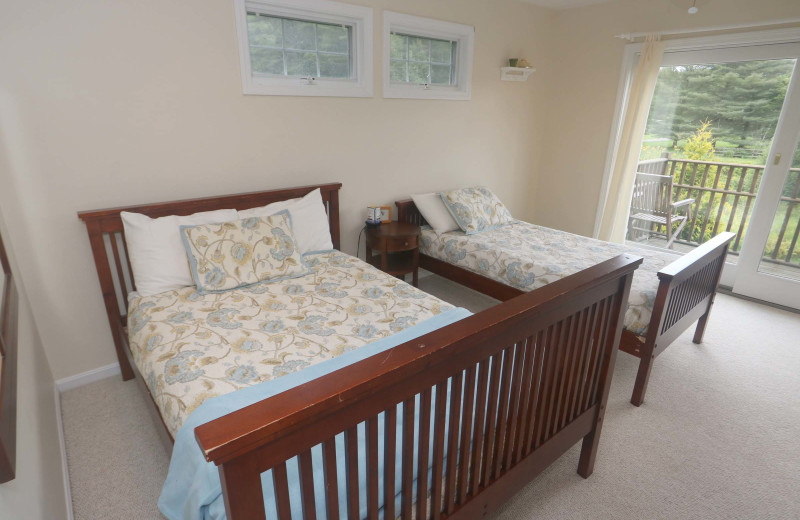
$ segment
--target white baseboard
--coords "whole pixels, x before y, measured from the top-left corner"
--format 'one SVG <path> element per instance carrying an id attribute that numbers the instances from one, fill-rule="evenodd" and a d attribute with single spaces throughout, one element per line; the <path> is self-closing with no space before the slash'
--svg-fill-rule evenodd
<path id="1" fill-rule="evenodd" d="M 72 376 L 57 380 L 55 383 L 58 391 L 63 392 L 113 376 L 120 374 L 120 367 L 118 363 L 114 363 Z"/>
<path id="2" fill-rule="evenodd" d="M 74 515 L 71 494 L 71 486 L 66 451 L 61 404 L 61 393 L 57 385 L 54 389 L 55 397 L 55 403 L 60 452 L 62 461 L 62 474 L 65 497 L 65 502 L 68 520 L 74 520 Z"/>

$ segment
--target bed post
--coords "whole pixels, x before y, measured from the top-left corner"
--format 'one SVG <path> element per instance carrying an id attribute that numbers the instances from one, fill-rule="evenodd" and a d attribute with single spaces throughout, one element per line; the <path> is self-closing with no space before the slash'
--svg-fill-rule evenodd
<path id="1" fill-rule="evenodd" d="M 107 254 L 103 238 L 103 233 L 98 220 L 85 220 L 90 240 L 91 248 L 96 266 L 106 310 L 107 317 L 109 321 L 116 352 L 120 366 L 122 378 L 126 381 L 134 378 L 135 376 L 126 352 L 122 336 L 121 323 L 121 317 Z"/>
<path id="2" fill-rule="evenodd" d="M 601 391 L 597 411 L 592 430 L 583 439 L 578 469 L 578 474 L 584 478 L 588 478 L 592 474 L 598 449 L 607 402 L 610 391 L 610 386 L 615 365 L 618 348 L 624 326 L 624 317 L 633 277 L 632 274 L 621 279 L 620 284 L 624 286 L 617 296 L 622 301 L 615 301 L 611 304 L 615 314 L 609 322 L 616 325 L 608 331 L 608 340 L 614 346 L 602 360 L 599 387 Z"/>
<path id="3" fill-rule="evenodd" d="M 707 322 L 716 297 L 717 291 L 721 277 L 722 270 L 724 267 L 729 249 L 729 241 L 724 247 L 721 255 L 722 259 L 721 262 L 723 267 L 716 273 L 716 277 L 714 283 L 714 289 L 709 300 L 706 312 L 699 318 L 693 339 L 693 343 L 698 344 L 702 343 Z"/>
<path id="4" fill-rule="evenodd" d="M 339 210 L 339 187 L 332 189 L 328 192 L 329 202 L 329 217 L 332 242 L 334 249 L 340 250 L 340 233 Z"/>
<path id="5" fill-rule="evenodd" d="M 664 312 L 670 291 L 670 281 L 661 279 L 654 304 L 654 307 L 651 315 L 653 318 L 658 317 L 657 321 L 651 318 L 644 344 L 640 348 L 640 360 L 630 403 L 638 407 L 643 403 L 644 397 L 648 384 L 653 362 L 655 358 L 655 349 L 658 333 L 662 326 L 664 318 Z"/>

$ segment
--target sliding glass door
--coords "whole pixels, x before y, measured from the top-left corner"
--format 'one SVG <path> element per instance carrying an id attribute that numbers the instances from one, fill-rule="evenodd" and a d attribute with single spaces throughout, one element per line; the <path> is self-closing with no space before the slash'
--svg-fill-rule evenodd
<path id="1" fill-rule="evenodd" d="M 800 53 L 800 43 L 782 43 L 665 52 L 649 114 L 641 151 L 628 226 L 628 241 L 683 253 L 688 252 L 724 230 L 736 234 L 721 282 L 736 292 L 800 309 L 800 166 L 800 152 L 797 148 L 800 131 L 800 82 L 797 64 Z M 662 197 L 647 197 L 655 182 L 661 186 Z"/>
<path id="2" fill-rule="evenodd" d="M 788 91 L 781 118 L 766 166 L 753 214 L 748 237 L 742 249 L 740 261 L 733 285 L 734 292 L 783 305 L 800 309 L 800 100 L 800 67 L 796 67 Z"/>

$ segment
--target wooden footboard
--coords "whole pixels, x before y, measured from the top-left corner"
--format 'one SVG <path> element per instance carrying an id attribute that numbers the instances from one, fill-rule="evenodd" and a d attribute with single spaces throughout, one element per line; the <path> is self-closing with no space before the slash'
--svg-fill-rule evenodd
<path id="1" fill-rule="evenodd" d="M 659 285 L 647 337 L 643 338 L 626 330 L 622 333 L 620 349 L 641 359 L 631 403 L 638 406 L 643 402 L 653 361 L 668 345 L 697 320 L 698 324 L 693 341 L 699 344 L 702 340 L 730 243 L 736 234 L 724 231 L 658 272 Z M 420 253 L 420 267 L 495 298 L 504 301 L 523 293 L 522 291 L 465 269 Z M 398 209 L 398 220 L 423 225 L 427 223 L 412 201 L 408 199 L 395 202 Z"/>
<path id="2" fill-rule="evenodd" d="M 297 456 L 303 518 L 316 518 L 318 508 L 326 511 L 328 519 L 339 519 L 340 500 L 345 500 L 348 518 L 360 518 L 359 485 L 365 486 L 367 518 L 377 519 L 383 507 L 383 518 L 477 518 L 495 509 L 578 441 L 584 439 L 577 473 L 587 477 L 592 473 L 633 271 L 642 263 L 640 258 L 622 255 L 320 378 L 196 428 L 196 438 L 207 459 L 218 465 L 228 519 L 266 519 L 260 474 L 271 469 L 279 519 L 295 518 L 291 505 L 286 462 Z M 344 434 L 344 482 L 338 481 L 336 435 Z M 323 475 L 313 471 L 311 448 L 321 444 Z M 382 501 L 380 497 L 401 497 L 398 511 L 393 500 Z M 325 490 L 324 501 L 315 495 L 315 486 Z M 365 475 L 359 472 L 359 459 L 367 461 Z M 415 432 L 420 442 L 415 450 Z"/>
<path id="3" fill-rule="evenodd" d="M 681 334 L 697 321 L 698 323 L 693 339 L 694 343 L 701 343 L 714 300 L 729 246 L 736 234 L 724 231 L 667 266 L 658 272 L 659 286 L 645 343 L 637 349 L 629 342 L 623 342 L 621 348 L 641 358 L 631 402 L 637 406 L 642 404 L 648 383 L 653 360 L 659 355 Z"/>

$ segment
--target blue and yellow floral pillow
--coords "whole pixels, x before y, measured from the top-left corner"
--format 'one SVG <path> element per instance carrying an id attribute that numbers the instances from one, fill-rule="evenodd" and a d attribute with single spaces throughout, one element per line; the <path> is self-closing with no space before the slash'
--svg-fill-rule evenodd
<path id="1" fill-rule="evenodd" d="M 461 229 L 467 234 L 474 234 L 493 229 L 512 222 L 513 218 L 505 205 L 486 187 L 471 187 L 440 193 L 445 205 Z"/>
<path id="2" fill-rule="evenodd" d="M 220 292 L 264 282 L 270 282 L 303 276 L 312 272 L 297 249 L 288 211 L 284 210 L 272 216 L 248 218 L 231 222 L 181 227 L 181 236 L 189 258 L 192 275 L 200 294 Z"/>

